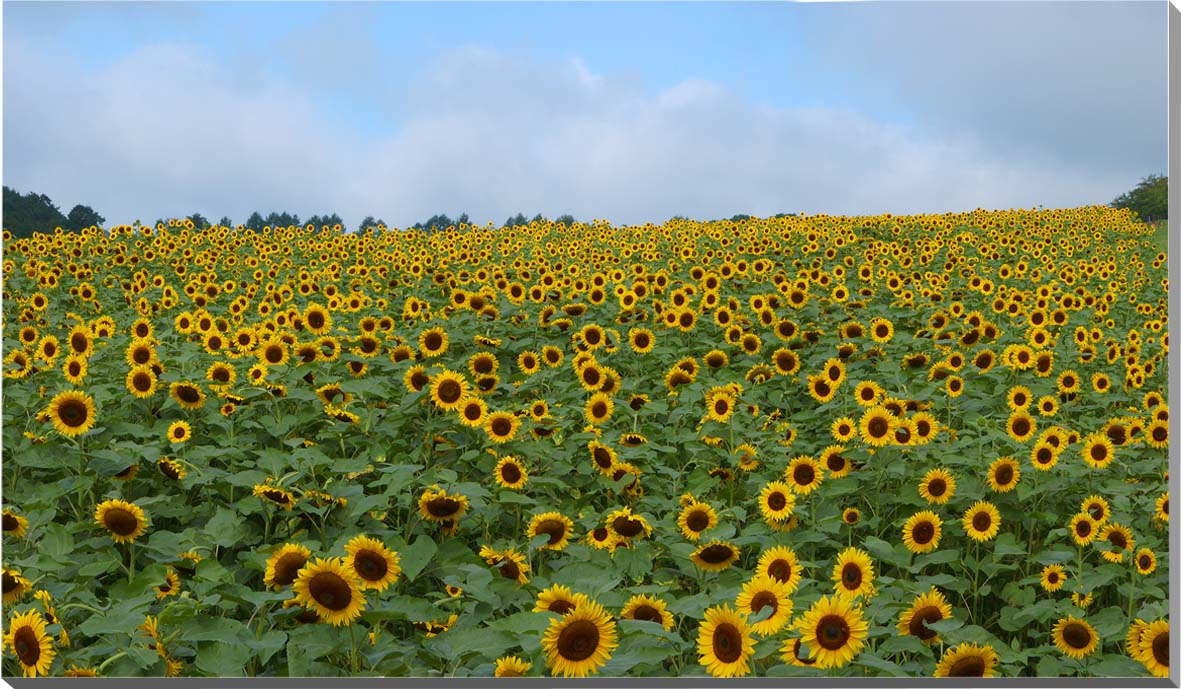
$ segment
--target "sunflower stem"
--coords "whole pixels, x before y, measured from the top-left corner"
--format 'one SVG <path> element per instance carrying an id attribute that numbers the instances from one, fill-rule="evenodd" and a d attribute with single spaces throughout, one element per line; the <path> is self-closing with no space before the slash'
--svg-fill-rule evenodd
<path id="1" fill-rule="evenodd" d="M 100 674 L 107 666 L 116 660 L 123 657 L 127 655 L 126 651 L 122 651 L 113 655 L 100 664 L 96 670 L 96 672 Z"/>
<path id="2" fill-rule="evenodd" d="M 128 580 L 129 584 L 134 578 L 135 572 L 135 546 L 134 542 L 128 543 L 128 557 L 129 561 L 128 568 Z"/>
<path id="3" fill-rule="evenodd" d="M 355 625 L 349 624 L 351 648 L 350 655 L 350 664 L 351 670 L 354 675 L 358 672 L 358 660 L 357 647 L 355 637 Z"/>
<path id="4" fill-rule="evenodd" d="M 1135 573 L 1130 571 L 1130 579 L 1128 607 L 1128 626 L 1130 626 L 1133 620 L 1133 613 L 1135 597 L 1136 581 L 1136 577 Z"/>

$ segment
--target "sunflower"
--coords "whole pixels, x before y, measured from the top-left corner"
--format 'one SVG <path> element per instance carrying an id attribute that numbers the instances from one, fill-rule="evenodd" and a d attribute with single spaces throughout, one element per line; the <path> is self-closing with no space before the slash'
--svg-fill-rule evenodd
<path id="1" fill-rule="evenodd" d="M 363 535 L 357 535 L 346 544 L 345 549 L 348 555 L 344 560 L 356 576 L 361 590 L 373 589 L 381 592 L 395 581 L 401 572 L 398 553 L 390 550 L 379 540 Z"/>
<path id="2" fill-rule="evenodd" d="M 93 335 L 89 327 L 80 324 L 73 326 L 67 339 L 71 353 L 80 357 L 87 358 L 94 350 Z"/>
<path id="3" fill-rule="evenodd" d="M 772 481 L 764 486 L 760 494 L 759 503 L 764 519 L 770 522 L 781 522 L 791 517 L 796 501 L 795 496 L 791 491 L 787 484 L 779 481 Z"/>
<path id="4" fill-rule="evenodd" d="M 614 411 L 614 402 L 609 394 L 602 392 L 596 392 L 587 401 L 584 408 L 584 415 L 587 423 L 594 425 L 603 424 L 610 418 Z"/>
<path id="5" fill-rule="evenodd" d="M 587 600 L 580 601 L 571 611 L 563 616 L 552 619 L 540 642 L 546 657 L 547 665 L 554 674 L 566 677 L 582 677 L 596 673 L 609 659 L 612 651 L 618 646 L 616 623 L 600 604 Z"/>
<path id="6" fill-rule="evenodd" d="M 205 394 L 197 385 L 190 382 L 173 382 L 170 387 L 170 393 L 174 400 L 184 409 L 193 410 L 201 408 L 205 403 Z"/>
<path id="7" fill-rule="evenodd" d="M 993 677 L 995 668 L 1000 660 L 996 652 L 990 645 L 978 645 L 971 643 L 963 643 L 945 651 L 935 670 L 935 677 Z"/>
<path id="8" fill-rule="evenodd" d="M 156 598 L 161 600 L 169 596 L 178 595 L 180 591 L 180 579 L 175 571 L 170 568 L 165 571 L 165 579 L 163 583 L 155 586 L 156 594 Z"/>
<path id="9" fill-rule="evenodd" d="M 1115 522 L 1110 522 L 1103 527 L 1095 542 L 1106 542 L 1112 549 L 1102 551 L 1103 558 L 1110 562 L 1121 563 L 1124 559 L 1124 552 L 1135 548 L 1135 541 L 1129 528 Z"/>
<path id="10" fill-rule="evenodd" d="M 674 617 L 668 610 L 664 601 L 649 595 L 633 595 L 625 604 L 620 614 L 620 619 L 627 619 L 649 621 L 659 624 L 667 631 L 672 631 L 674 627 Z"/>
<path id="11" fill-rule="evenodd" d="M 448 336 L 444 329 L 436 326 L 423 331 L 418 338 L 418 346 L 423 356 L 428 358 L 437 357 L 446 352 L 449 342 Z"/>
<path id="12" fill-rule="evenodd" d="M 585 594 L 572 592 L 570 588 L 559 584 L 554 584 L 539 593 L 532 612 L 552 612 L 562 615 L 570 614 L 580 602 L 590 600 Z"/>
<path id="13" fill-rule="evenodd" d="M 569 542 L 569 538 L 573 530 L 574 525 L 572 520 L 559 512 L 548 512 L 533 516 L 525 534 L 531 539 L 544 535 L 548 540 L 538 545 L 537 549 L 563 550 Z"/>
<path id="14" fill-rule="evenodd" d="M 727 568 L 737 561 L 740 554 L 739 550 L 729 543 L 722 541 L 715 540 L 701 546 L 691 554 L 690 558 L 697 567 L 705 571 L 718 572 Z"/>
<path id="15" fill-rule="evenodd" d="M 87 394 L 77 391 L 66 391 L 56 395 L 51 401 L 47 410 L 49 417 L 58 433 L 67 437 L 77 437 L 89 431 L 94 425 L 96 418 L 96 411 L 93 399 Z"/>
<path id="16" fill-rule="evenodd" d="M 486 545 L 481 548 L 479 556 L 484 559 L 487 564 L 497 570 L 502 577 L 513 580 L 522 585 L 527 584 L 529 580 L 527 574 L 529 570 L 529 566 L 524 556 L 513 549 L 502 551 L 497 551 Z"/>
<path id="17" fill-rule="evenodd" d="M 884 406 L 876 405 L 867 409 L 862 416 L 859 424 L 861 437 L 866 444 L 876 447 L 882 447 L 889 443 L 893 436 L 894 416 Z M 835 425 L 833 434 L 837 436 Z"/>
<path id="18" fill-rule="evenodd" d="M 1069 616 L 1059 620 L 1053 629 L 1054 643 L 1063 653 L 1070 657 L 1081 660 L 1095 651 L 1099 645 L 1099 638 L 1094 628 L 1087 621 Z"/>
<path id="19" fill-rule="evenodd" d="M 4 605 L 10 605 L 19 602 L 32 588 L 30 582 L 17 570 L 4 567 L 2 574 L 2 601 Z"/>
<path id="20" fill-rule="evenodd" d="M 1062 565 L 1058 564 L 1051 564 L 1044 567 L 1041 573 L 1041 584 L 1044 590 L 1051 593 L 1061 590 L 1065 584 L 1068 578 Z"/>
<path id="21" fill-rule="evenodd" d="M 1097 526 L 1102 526 L 1106 524 L 1110 515 L 1110 506 L 1107 500 L 1097 495 L 1092 495 L 1085 499 L 1080 506 L 1080 511 L 1084 512 L 1090 515 Z"/>
<path id="22" fill-rule="evenodd" d="M 843 598 L 851 599 L 859 595 L 867 597 L 873 594 L 874 589 L 873 582 L 875 575 L 872 561 L 867 553 L 857 548 L 847 548 L 839 554 L 832 571 L 832 577 L 837 595 Z"/>
<path id="23" fill-rule="evenodd" d="M 63 367 L 63 375 L 67 381 L 74 385 L 81 385 L 84 381 L 88 373 L 88 364 L 86 359 L 77 355 L 71 354 L 65 360 Z M 25 373 L 31 372 L 34 368 L 32 362 L 28 361 Z M 24 353 L 19 353 L 22 357 Z"/>
<path id="24" fill-rule="evenodd" d="M 17 657 L 25 677 L 47 676 L 56 654 L 52 637 L 46 634 L 46 621 L 38 611 L 30 610 L 14 616 L 10 621 L 8 633 L 3 638 L 5 646 L 10 646 Z"/>
<path id="25" fill-rule="evenodd" d="M 812 656 L 819 668 L 840 667 L 853 660 L 862 648 L 868 635 L 868 622 L 864 619 L 861 609 L 853 605 L 852 601 L 839 596 L 822 596 L 809 609 L 795 625 L 801 633 L 801 639 L 812 651 Z"/>
<path id="26" fill-rule="evenodd" d="M 612 532 L 624 539 L 630 539 L 650 536 L 653 528 L 645 517 L 631 511 L 630 507 L 625 506 L 608 514 L 606 518 L 607 525 Z"/>
<path id="27" fill-rule="evenodd" d="M 823 480 L 823 474 L 820 464 L 810 456 L 796 456 L 788 465 L 785 471 L 785 476 L 792 491 L 801 495 L 806 495 L 817 489 Z"/>
<path id="28" fill-rule="evenodd" d="M 66 677 L 98 677 L 97 669 L 93 667 L 81 667 L 75 664 L 71 664 L 71 666 L 64 671 L 63 676 Z"/>
<path id="29" fill-rule="evenodd" d="M 1092 433 L 1085 438 L 1081 452 L 1082 458 L 1087 465 L 1094 469 L 1103 469 L 1112 463 L 1115 457 L 1115 446 L 1104 433 Z"/>
<path id="30" fill-rule="evenodd" d="M 902 613 L 898 625 L 899 635 L 913 635 L 929 646 L 942 643 L 938 633 L 928 628 L 928 624 L 951 618 L 952 608 L 942 593 L 932 586 L 928 592 L 916 596 L 910 607 Z"/>
<path id="31" fill-rule="evenodd" d="M 1156 449 L 1167 449 L 1169 438 L 1169 429 L 1167 420 L 1158 419 L 1151 422 L 1144 430 L 1144 439 L 1147 444 Z"/>
<path id="32" fill-rule="evenodd" d="M 863 381 L 857 385 L 854 391 L 854 397 L 857 403 L 862 406 L 873 406 L 879 402 L 885 395 L 885 390 L 877 383 L 873 381 Z"/>
<path id="33" fill-rule="evenodd" d="M 918 491 L 921 497 L 933 504 L 945 504 L 955 495 L 956 485 L 954 477 L 947 471 L 943 469 L 932 469 L 925 474 L 918 487 Z"/>
<path id="34" fill-rule="evenodd" d="M 515 436 L 522 422 L 513 414 L 505 411 L 490 412 L 485 419 L 483 427 L 490 440 L 496 443 L 505 443 L 511 441 Z"/>
<path id="35" fill-rule="evenodd" d="M 335 626 L 348 625 L 359 617 L 365 605 L 365 599 L 360 587 L 360 583 L 343 558 L 316 558 L 313 562 L 307 563 L 300 570 L 292 586 L 297 601 L 307 609 L 315 612 L 322 620 Z"/>
<path id="36" fill-rule="evenodd" d="M 941 535 L 942 520 L 932 511 L 921 511 L 911 516 L 903 526 L 902 538 L 907 549 L 911 552 L 917 554 L 933 551 L 938 547 Z"/>
<path id="37" fill-rule="evenodd" d="M 1157 568 L 1157 560 L 1155 554 L 1151 549 L 1144 547 L 1137 551 L 1133 561 L 1139 574 L 1146 575 L 1151 574 Z"/>
<path id="38" fill-rule="evenodd" d="M 157 467 L 161 474 L 170 479 L 176 481 L 183 479 L 188 474 L 182 464 L 170 458 L 162 457 L 157 462 Z"/>
<path id="39" fill-rule="evenodd" d="M 28 527 L 28 520 L 24 517 L 6 508 L 2 514 L 2 530 L 5 535 L 19 538 L 24 536 Z"/>
<path id="40" fill-rule="evenodd" d="M 1156 501 L 1155 506 L 1154 519 L 1164 522 L 1169 522 L 1169 496 L 1168 491 L 1160 495 Z"/>
<path id="41" fill-rule="evenodd" d="M 1072 537 L 1079 547 L 1088 545 L 1093 542 L 1097 534 L 1098 529 L 1098 525 L 1088 512 L 1080 512 L 1071 519 L 1070 526 Z"/>
<path id="42" fill-rule="evenodd" d="M 184 442 L 192 437 L 192 431 L 191 426 L 185 421 L 179 420 L 172 423 L 169 427 L 167 436 L 170 442 L 174 444 Z"/>
<path id="43" fill-rule="evenodd" d="M 713 507 L 707 503 L 695 501 L 683 507 L 677 519 L 677 523 L 683 535 L 691 541 L 698 541 L 704 532 L 716 526 L 718 522 L 717 514 Z"/>
<path id="44" fill-rule="evenodd" d="M 979 542 L 988 541 L 995 537 L 998 532 L 1001 521 L 1001 517 L 998 510 L 992 503 L 985 501 L 976 501 L 964 514 L 962 521 L 962 526 L 969 537 Z"/>
<path id="45" fill-rule="evenodd" d="M 519 490 L 525 486 L 528 481 L 528 472 L 518 458 L 507 456 L 500 459 L 494 469 L 493 473 L 496 483 L 501 487 L 515 490 Z"/>
<path id="46" fill-rule="evenodd" d="M 504 656 L 495 661 L 494 677 L 523 677 L 532 667 L 532 663 L 517 656 Z"/>
<path id="47" fill-rule="evenodd" d="M 125 379 L 125 387 L 129 393 L 138 398 L 145 399 L 152 396 L 157 388 L 157 378 L 150 366 L 138 366 L 131 369 L 128 373 Z"/>
<path id="48" fill-rule="evenodd" d="M 987 478 L 989 487 L 993 492 L 1006 493 L 1014 489 L 1019 482 L 1021 474 L 1018 461 L 1011 457 L 1001 457 L 990 464 Z"/>
<path id="49" fill-rule="evenodd" d="M 724 387 L 716 387 L 709 390 L 704 397 L 707 410 L 707 419 L 721 423 L 728 421 L 733 414 L 737 401 L 731 389 Z"/>
<path id="50" fill-rule="evenodd" d="M 751 631 L 762 637 L 773 635 L 783 628 L 790 619 L 793 605 L 788 593 L 786 584 L 764 574 L 757 574 L 744 584 L 742 590 L 737 597 L 735 604 L 739 613 L 749 617 L 755 617 L 765 608 L 770 608 L 770 614 L 760 621 L 750 624 Z"/>
<path id="51" fill-rule="evenodd" d="M 786 594 L 789 595 L 795 591 L 799 584 L 803 573 L 796 555 L 793 550 L 785 546 L 775 546 L 763 552 L 760 556 L 756 569 L 757 573 L 766 575 L 784 584 Z"/>
<path id="52" fill-rule="evenodd" d="M 844 455 L 846 448 L 841 445 L 833 445 L 825 448 L 818 457 L 818 461 L 829 473 L 829 477 L 833 479 L 843 478 L 851 473 L 853 469 L 853 464 L 851 460 Z"/>
<path id="53" fill-rule="evenodd" d="M 95 523 L 107 529 L 116 543 L 132 543 L 147 530 L 147 525 L 145 515 L 142 509 L 135 504 L 118 499 L 112 499 L 99 504 L 96 509 L 95 516 Z"/>
<path id="54" fill-rule="evenodd" d="M 1023 410 L 1019 410 L 1012 413 L 1009 417 L 1006 423 L 1006 432 L 1011 439 L 1018 442 L 1024 442 L 1028 440 L 1035 434 L 1037 427 L 1037 421 L 1029 414 Z"/>
<path id="55" fill-rule="evenodd" d="M 292 510 L 296 504 L 297 500 L 291 492 L 273 485 L 265 484 L 258 484 L 253 487 L 252 495 L 263 499 L 288 511 Z"/>
<path id="56" fill-rule="evenodd" d="M 710 675 L 717 677 L 735 677 L 744 676 L 750 673 L 749 661 L 754 654 L 754 641 L 745 615 L 732 609 L 727 603 L 706 610 L 698 631 L 698 645 L 699 662 Z"/>
<path id="57" fill-rule="evenodd" d="M 1140 635 L 1136 659 L 1143 663 L 1154 676 L 1163 678 L 1169 676 L 1169 659 L 1170 651 L 1169 622 L 1165 620 L 1157 620 L 1145 627 Z"/>
<path id="58" fill-rule="evenodd" d="M 437 485 L 433 485 L 423 493 L 418 502 L 419 513 L 425 520 L 435 523 L 442 523 L 449 520 L 458 520 L 465 514 L 468 508 L 468 501 L 465 495 L 459 494 L 450 495 Z"/>
<path id="59" fill-rule="evenodd" d="M 312 552 L 304 546 L 298 544 L 288 543 L 275 550 L 267 560 L 264 577 L 264 584 L 277 590 L 294 582 L 300 571 L 312 557 Z"/>
<path id="60" fill-rule="evenodd" d="M 431 400 L 437 408 L 447 411 L 454 411 L 459 409 L 462 405 L 469 392 L 467 380 L 461 374 L 448 370 L 444 370 L 431 378 L 429 393 Z"/>

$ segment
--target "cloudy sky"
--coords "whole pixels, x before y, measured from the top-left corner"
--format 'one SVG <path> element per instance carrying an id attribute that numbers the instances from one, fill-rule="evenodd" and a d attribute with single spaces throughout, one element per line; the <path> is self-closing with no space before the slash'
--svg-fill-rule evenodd
<path id="1" fill-rule="evenodd" d="M 338 213 L 350 225 L 369 213 L 399 227 L 440 212 L 499 223 L 515 212 L 639 223 L 682 215 L 702 219 L 783 212 L 897 213 L 1106 203 L 1150 173 L 1167 172 L 1166 1 L 1147 2 L 765 3 L 3 3 L 3 184 L 46 194 L 66 211 L 77 202 L 92 206 L 112 224 L 200 213 L 242 222 L 251 212 Z"/>

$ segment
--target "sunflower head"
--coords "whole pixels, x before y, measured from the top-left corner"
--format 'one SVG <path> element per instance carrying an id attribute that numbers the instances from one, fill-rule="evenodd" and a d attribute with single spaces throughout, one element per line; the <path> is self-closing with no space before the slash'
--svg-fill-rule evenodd
<path id="1" fill-rule="evenodd" d="M 95 514 L 95 523 L 108 531 L 116 543 L 132 543 L 147 530 L 147 524 L 144 512 L 138 505 L 120 499 L 111 499 L 98 505 Z"/>
<path id="2" fill-rule="evenodd" d="M 554 674 L 566 677 L 583 677 L 596 673 L 609 659 L 613 650 L 618 646 L 616 623 L 601 605 L 587 599 L 581 601 L 567 614 L 552 619 L 540 642 L 546 657 L 547 665 Z"/>
<path id="3" fill-rule="evenodd" d="M 297 601 L 307 609 L 313 611 L 323 620 L 335 626 L 348 625 L 359 617 L 365 605 L 365 599 L 356 575 L 343 558 L 317 559 L 313 562 L 306 563 L 299 571 L 292 585 Z"/>
<path id="4" fill-rule="evenodd" d="M 801 639 L 811 651 L 817 667 L 823 668 L 840 667 L 851 661 L 860 651 L 868 634 L 868 623 L 863 616 L 861 610 L 848 599 L 841 596 L 821 596 L 795 625 L 801 633 Z"/>
<path id="5" fill-rule="evenodd" d="M 699 662 L 710 675 L 717 677 L 741 677 L 750 673 L 750 660 L 754 652 L 754 642 L 746 615 L 733 609 L 727 603 L 706 610 L 698 631 L 698 648 Z"/>

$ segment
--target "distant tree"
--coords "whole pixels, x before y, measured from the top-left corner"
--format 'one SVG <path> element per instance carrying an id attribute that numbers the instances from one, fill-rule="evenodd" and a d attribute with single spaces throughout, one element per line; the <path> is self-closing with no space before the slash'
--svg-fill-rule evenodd
<path id="1" fill-rule="evenodd" d="M 63 228 L 75 232 L 79 232 L 85 228 L 92 226 L 100 226 L 105 222 L 104 218 L 88 206 L 78 204 L 74 206 L 69 213 L 67 217 L 67 223 Z"/>
<path id="2" fill-rule="evenodd" d="M 467 226 L 471 224 L 470 218 L 466 212 L 463 212 L 455 221 L 456 227 L 467 224 Z"/>
<path id="3" fill-rule="evenodd" d="M 188 216 L 196 229 L 202 229 L 208 227 L 212 223 L 200 213 L 193 213 Z"/>
<path id="4" fill-rule="evenodd" d="M 231 218 L 227 216 L 223 216 L 222 218 L 218 220 L 217 225 L 221 227 L 233 227 L 233 224 Z"/>
<path id="5" fill-rule="evenodd" d="M 1110 205 L 1115 208 L 1128 208 L 1138 215 L 1142 220 L 1149 221 L 1167 217 L 1168 211 L 1167 195 L 1168 191 L 1168 177 L 1154 174 L 1144 178 L 1136 188 L 1121 195 L 1112 201 Z"/>
<path id="6" fill-rule="evenodd" d="M 24 195 L 6 186 L 3 189 L 3 226 L 16 238 L 27 237 L 36 232 L 50 233 L 57 227 L 68 229 L 69 221 L 47 195 L 31 192 Z"/>
<path id="7" fill-rule="evenodd" d="M 522 225 L 526 225 L 530 222 L 523 213 L 518 213 L 514 216 L 510 216 L 505 222 L 504 227 L 514 227 Z"/>
<path id="8" fill-rule="evenodd" d="M 429 232 L 444 230 L 448 227 L 457 224 L 445 214 L 436 214 L 424 222 L 417 223 L 411 227 L 430 233 Z"/>
<path id="9" fill-rule="evenodd" d="M 261 214 L 255 211 L 248 218 L 244 226 L 259 233 L 267 223 Z"/>
<path id="10" fill-rule="evenodd" d="M 265 219 L 264 224 L 273 228 L 293 226 L 298 226 L 303 224 L 300 220 L 298 214 L 292 214 L 285 212 L 270 212 Z"/>
<path id="11" fill-rule="evenodd" d="M 573 216 L 568 214 L 563 214 L 556 219 L 555 222 L 569 227 L 573 226 L 577 222 Z"/>
<path id="12" fill-rule="evenodd" d="M 751 216 L 747 214 L 736 214 L 730 217 L 730 222 L 737 222 L 749 220 Z"/>

